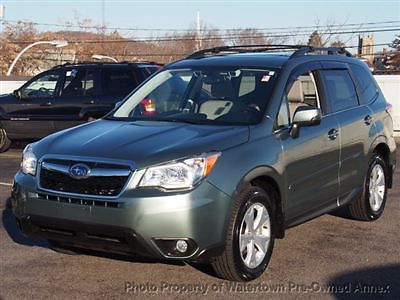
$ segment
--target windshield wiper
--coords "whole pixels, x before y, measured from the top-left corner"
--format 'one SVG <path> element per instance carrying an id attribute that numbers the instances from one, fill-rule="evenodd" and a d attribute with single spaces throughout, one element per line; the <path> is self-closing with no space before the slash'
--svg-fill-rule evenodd
<path id="1" fill-rule="evenodd" d="M 137 117 L 135 118 L 130 118 L 127 120 L 132 121 L 153 121 L 168 122 L 172 122 L 194 124 L 204 124 L 207 123 L 202 120 L 184 119 L 180 118 L 176 118 L 158 117 L 147 117 L 139 118 L 141 117 Z"/>

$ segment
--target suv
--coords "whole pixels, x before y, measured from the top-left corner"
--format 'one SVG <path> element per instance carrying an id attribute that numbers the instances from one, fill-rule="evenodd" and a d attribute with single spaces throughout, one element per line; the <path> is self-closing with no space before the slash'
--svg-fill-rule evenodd
<path id="1" fill-rule="evenodd" d="M 55 67 L 36 76 L 27 82 L 12 94 L 0 96 L 0 152 L 7 151 L 11 144 L 11 140 L 30 139 L 38 139 L 55 132 L 70 127 L 101 117 L 107 113 L 120 101 L 150 75 L 158 70 L 160 66 L 153 63 L 90 63 L 66 64 Z"/>
<path id="2" fill-rule="evenodd" d="M 169 65 L 148 80 L 104 118 L 84 125 L 56 133 L 26 147 L 20 169 L 15 177 L 12 193 L 13 210 L 22 231 L 30 236 L 48 239 L 53 247 L 75 249 L 84 248 L 166 259 L 210 263 L 218 276 L 229 280 L 244 281 L 255 279 L 263 273 L 270 259 L 275 238 L 283 238 L 286 229 L 339 208 L 347 209 L 353 218 L 372 222 L 382 216 L 395 165 L 395 144 L 389 106 L 367 67 L 343 49 L 300 46 L 273 46 L 269 45 L 214 48 L 197 52 L 187 58 Z M 293 50 L 288 55 L 267 52 Z"/>

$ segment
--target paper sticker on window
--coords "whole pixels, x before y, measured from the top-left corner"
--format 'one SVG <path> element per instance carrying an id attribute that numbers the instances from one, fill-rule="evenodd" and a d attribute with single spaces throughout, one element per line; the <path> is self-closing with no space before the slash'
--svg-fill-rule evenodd
<path id="1" fill-rule="evenodd" d="M 261 82 L 268 82 L 269 81 L 271 76 L 267 75 L 263 75 L 262 79 L 261 77 Z"/>

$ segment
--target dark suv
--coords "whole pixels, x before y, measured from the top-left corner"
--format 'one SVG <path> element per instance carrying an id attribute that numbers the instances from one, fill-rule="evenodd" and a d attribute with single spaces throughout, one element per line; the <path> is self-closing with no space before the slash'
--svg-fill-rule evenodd
<path id="1" fill-rule="evenodd" d="M 73 126 L 101 117 L 107 113 L 120 101 L 150 75 L 158 70 L 160 66 L 153 63 L 91 63 L 70 64 L 68 63 L 39 74 L 27 82 L 12 94 L 0 96 L 0 152 L 6 151 L 11 144 L 11 140 L 28 139 L 38 139 L 55 132 Z"/>
<path id="2" fill-rule="evenodd" d="M 211 263 L 218 276 L 230 280 L 251 280 L 261 275 L 270 260 L 275 238 L 283 238 L 286 229 L 339 208 L 346 209 L 354 219 L 373 221 L 382 216 L 395 165 L 395 145 L 390 108 L 365 63 L 354 58 L 344 49 L 270 45 L 214 48 L 195 53 L 186 59 L 171 64 L 145 82 L 112 112 L 102 119 L 54 134 L 26 147 L 20 169 L 15 177 L 12 192 L 13 210 L 22 231 L 27 235 L 48 239 L 53 247 L 75 249 L 83 248 L 168 259 Z M 290 54 L 254 53 L 292 50 Z"/>

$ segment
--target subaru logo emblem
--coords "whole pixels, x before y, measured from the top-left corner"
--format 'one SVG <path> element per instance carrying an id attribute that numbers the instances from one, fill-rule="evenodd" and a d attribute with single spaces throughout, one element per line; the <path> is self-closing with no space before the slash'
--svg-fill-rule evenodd
<path id="1" fill-rule="evenodd" d="M 83 164 L 79 163 L 79 164 L 72 165 L 69 170 L 70 177 L 71 177 L 75 179 L 85 179 L 89 177 L 90 175 L 90 171 L 91 171 L 90 167 L 85 164 Z"/>

